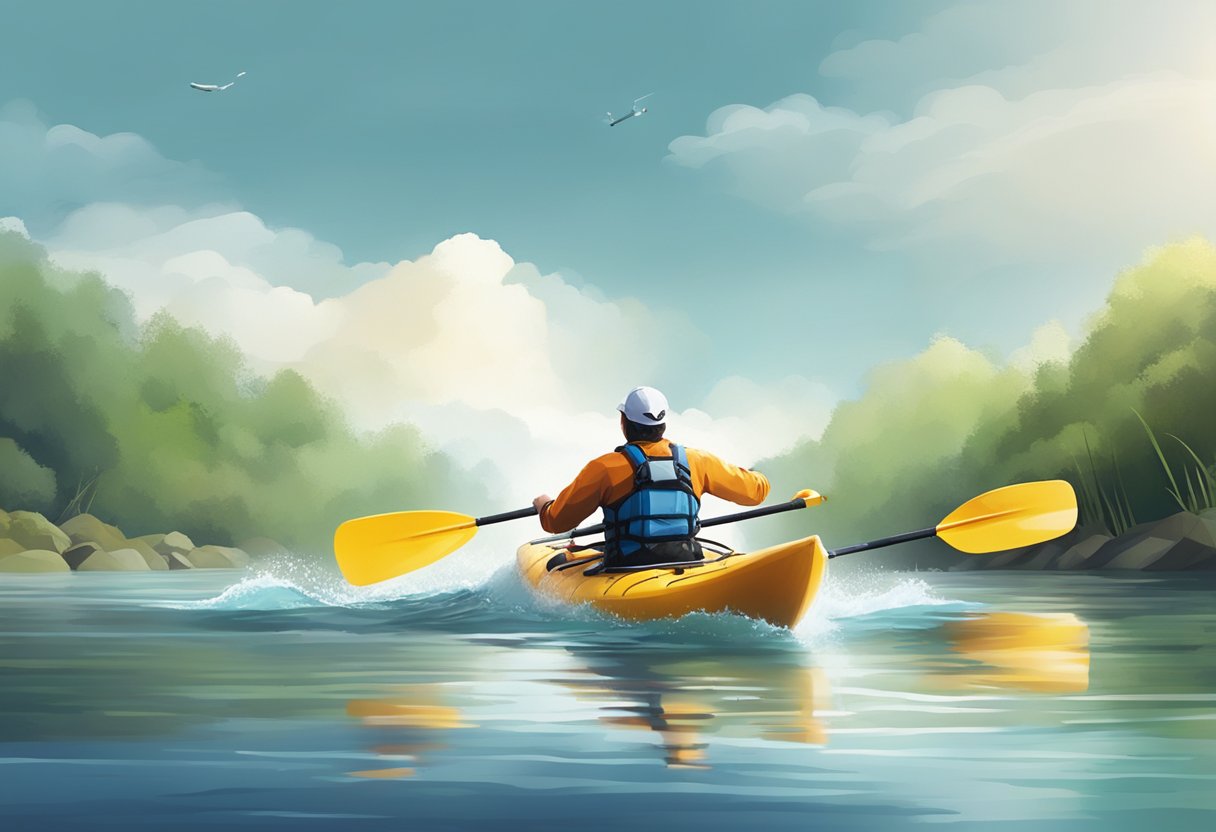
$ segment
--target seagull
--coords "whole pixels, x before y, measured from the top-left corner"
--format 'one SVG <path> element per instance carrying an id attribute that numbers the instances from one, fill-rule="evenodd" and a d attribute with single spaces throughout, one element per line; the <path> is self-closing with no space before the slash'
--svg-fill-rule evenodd
<path id="1" fill-rule="evenodd" d="M 638 103 L 653 95 L 653 92 L 633 100 L 630 112 L 620 117 L 614 117 L 612 113 L 608 112 L 605 120 L 611 128 L 630 118 L 644 114 L 649 110 L 645 106 L 638 108 Z"/>
<path id="2" fill-rule="evenodd" d="M 203 84 L 191 82 L 189 86 L 196 90 L 206 92 L 211 92 L 227 90 L 234 85 L 236 79 L 224 85 Z M 238 79 L 247 73 L 242 71 L 235 76 Z"/>

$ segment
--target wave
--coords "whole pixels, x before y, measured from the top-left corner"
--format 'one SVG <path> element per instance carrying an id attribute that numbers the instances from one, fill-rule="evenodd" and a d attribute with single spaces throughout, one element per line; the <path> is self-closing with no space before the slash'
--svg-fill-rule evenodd
<path id="1" fill-rule="evenodd" d="M 464 631 L 502 632 L 532 625 L 555 636 L 562 631 L 593 629 L 606 635 L 638 630 L 639 625 L 584 606 L 574 607 L 534 596 L 510 564 L 472 580 L 460 568 L 428 569 L 370 587 L 352 587 L 332 568 L 285 558 L 265 565 L 213 597 L 155 605 L 165 608 L 223 613 L 266 614 L 260 622 L 267 627 L 283 621 L 273 613 L 292 613 L 293 626 L 305 624 L 308 610 L 318 611 L 310 626 L 354 626 L 362 630 L 392 630 L 407 627 Z M 840 631 L 888 626 L 924 626 L 936 618 L 924 615 L 925 607 L 972 606 L 940 595 L 924 576 L 875 571 L 828 578 L 807 616 L 793 631 L 734 615 L 694 613 L 678 619 L 650 622 L 643 627 L 646 634 L 699 641 L 703 639 L 781 640 L 790 637 L 808 645 Z M 338 620 L 332 615 L 342 610 L 356 615 Z M 247 615 L 241 616 L 245 624 L 257 624 Z"/>

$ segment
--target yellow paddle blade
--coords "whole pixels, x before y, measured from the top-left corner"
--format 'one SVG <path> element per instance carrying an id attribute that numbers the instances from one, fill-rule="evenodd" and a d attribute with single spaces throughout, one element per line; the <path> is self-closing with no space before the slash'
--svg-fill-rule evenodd
<path id="1" fill-rule="evenodd" d="M 428 565 L 461 547 L 475 535 L 477 530 L 475 518 L 461 513 L 443 511 L 407 511 L 370 516 L 346 521 L 335 531 L 334 546 L 337 563 L 347 581 L 354 585 L 368 585 L 393 578 Z"/>
<path id="2" fill-rule="evenodd" d="M 1074 528 L 1077 520 L 1077 506 L 1075 492 L 1068 482 L 1060 480 L 1016 484 L 996 489 L 973 498 L 946 517 L 937 527 L 938 536 L 956 549 L 968 553 L 986 553 L 1029 546 L 1059 537 Z"/>

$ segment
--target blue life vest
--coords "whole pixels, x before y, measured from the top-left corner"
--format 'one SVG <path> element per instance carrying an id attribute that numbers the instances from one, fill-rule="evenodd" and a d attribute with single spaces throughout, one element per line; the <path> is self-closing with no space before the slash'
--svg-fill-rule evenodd
<path id="1" fill-rule="evenodd" d="M 693 541 L 700 527 L 698 517 L 699 503 L 692 485 L 691 473 L 684 447 L 671 443 L 672 457 L 647 457 L 637 445 L 627 444 L 617 450 L 626 456 L 634 470 L 633 491 L 611 506 L 603 506 L 605 529 L 606 553 L 610 559 L 627 558 L 652 545 Z"/>

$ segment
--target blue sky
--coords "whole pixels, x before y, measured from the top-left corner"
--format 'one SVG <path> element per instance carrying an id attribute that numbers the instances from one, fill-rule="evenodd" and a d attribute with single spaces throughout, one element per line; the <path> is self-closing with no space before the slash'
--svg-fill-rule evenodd
<path id="1" fill-rule="evenodd" d="M 872 2 L 854 3 L 353 3 L 39 3 L 9 4 L 0 67 L 0 207 L 70 263 L 122 272 L 147 268 L 126 287 L 151 305 L 168 277 L 191 285 L 175 309 L 198 309 L 210 288 L 288 284 L 320 298 L 345 294 L 402 260 L 415 261 L 449 238 L 470 231 L 536 270 L 509 276 L 546 303 L 549 354 L 566 353 L 570 338 L 595 341 L 583 373 L 653 352 L 646 374 L 689 405 L 707 406 L 725 379 L 745 378 L 756 395 L 797 388 L 805 399 L 856 395 L 872 366 L 916 354 L 943 333 L 1002 361 L 1053 319 L 1076 337 L 1120 268 L 1135 264 L 1147 247 L 1192 234 L 1216 234 L 1216 61 L 1208 36 L 1216 22 L 1211 3 L 1180 2 L 1154 9 L 1133 2 Z M 215 274 L 197 256 L 188 268 L 146 262 L 172 225 L 175 244 L 225 255 Z M 609 130 L 599 119 L 651 91 L 648 115 Z M 289 299 L 320 331 L 351 311 Z M 566 387 L 536 394 L 583 397 L 594 410 L 610 397 L 585 391 L 566 367 Z M 230 91 L 209 95 L 190 91 L 187 81 L 224 82 L 243 69 L 249 73 Z M 191 225 L 217 203 L 253 216 Z M 228 250 L 240 235 L 275 239 L 253 253 Z M 491 253 L 445 259 L 496 270 Z M 512 411 L 512 402 L 479 401 L 470 407 Z M 124 203 L 126 214 L 86 209 L 101 203 Z M 130 133 L 136 140 L 96 145 L 96 138 Z M 523 326 L 503 316 L 490 326 Z"/>

